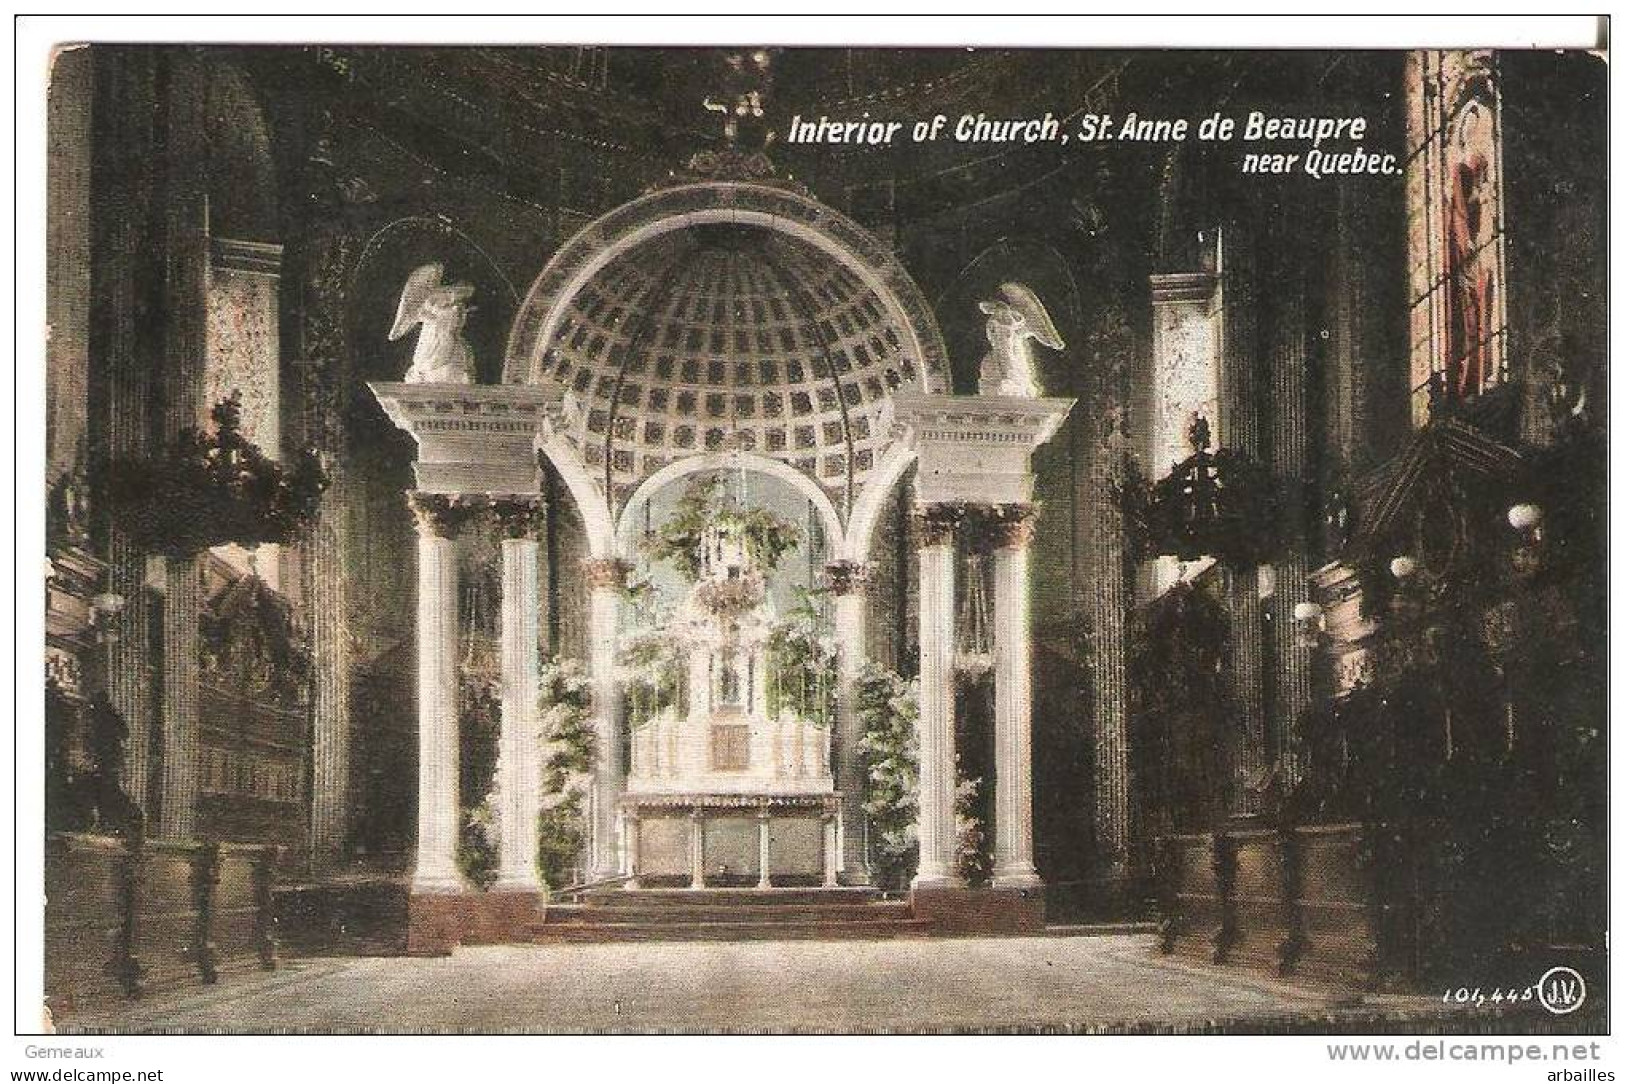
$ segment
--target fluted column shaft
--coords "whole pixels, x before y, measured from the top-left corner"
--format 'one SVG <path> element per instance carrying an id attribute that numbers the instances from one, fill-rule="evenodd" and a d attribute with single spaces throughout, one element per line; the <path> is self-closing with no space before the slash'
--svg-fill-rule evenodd
<path id="1" fill-rule="evenodd" d="M 158 838 L 173 840 L 191 839 L 196 833 L 196 809 L 199 787 L 199 682 L 198 647 L 201 588 L 198 557 L 171 557 L 164 561 L 163 678 L 162 749 L 159 807 Z"/>
<path id="2" fill-rule="evenodd" d="M 1031 887 L 1041 883 L 1033 862 L 1032 779 L 1031 625 L 1029 587 L 1029 554 L 1034 509 L 1029 505 L 999 507 L 992 532 L 994 548 L 994 623 L 996 631 L 995 679 L 995 826 L 993 878 L 996 886 Z"/>
<path id="3" fill-rule="evenodd" d="M 497 890 L 536 892 L 542 889 L 537 866 L 542 750 L 537 707 L 540 695 L 538 534 L 544 520 L 539 499 L 500 500 L 492 506 L 503 532 L 501 619 L 502 694 L 498 776 L 500 844 Z"/>
<path id="4" fill-rule="evenodd" d="M 1129 847 L 1129 751 L 1127 713 L 1128 689 L 1126 636 L 1130 607 L 1130 583 L 1125 555 L 1126 529 L 1122 510 L 1114 491 L 1120 481 L 1127 440 L 1115 424 L 1101 445 L 1089 492 L 1094 521 L 1094 544 L 1091 551 L 1090 585 L 1092 609 L 1092 709 L 1093 713 L 1095 837 L 1099 875 L 1112 876 L 1125 870 Z"/>
<path id="5" fill-rule="evenodd" d="M 336 491 L 326 498 L 314 532 L 309 569 L 312 656 L 314 661 L 310 849 L 313 866 L 318 869 L 334 867 L 344 855 L 350 807 L 350 761 L 351 743 L 346 625 L 346 585 L 341 537 L 342 505 Z"/>
<path id="6" fill-rule="evenodd" d="M 914 886 L 957 886 L 963 883 L 956 871 L 956 836 L 955 803 L 956 781 L 954 680 L 955 566 L 955 510 L 944 506 L 926 506 L 917 513 L 919 549 L 919 863 Z"/>
<path id="7" fill-rule="evenodd" d="M 590 590 L 589 663 L 593 692 L 593 711 L 596 740 L 596 758 L 594 776 L 594 820 L 592 846 L 592 875 L 594 879 L 614 878 L 622 872 L 617 836 L 619 802 L 624 786 L 624 769 L 619 742 L 621 692 L 615 671 L 620 608 L 628 567 L 614 558 L 588 561 L 584 563 Z"/>
<path id="8" fill-rule="evenodd" d="M 468 513 L 457 497 L 415 492 L 410 499 L 418 520 L 418 585 L 417 618 L 419 765 L 417 852 L 411 891 L 419 893 L 463 891 L 466 887 L 456 862 L 459 833 L 459 751 L 457 705 L 458 613 L 456 535 Z"/>
<path id="9" fill-rule="evenodd" d="M 1310 601 L 1307 525 L 1300 512 L 1309 451 L 1304 302 L 1301 293 L 1289 291 L 1277 298 L 1270 357 L 1271 395 L 1272 468 L 1284 491 L 1283 505 L 1294 511 L 1280 524 L 1285 536 L 1284 552 L 1276 563 L 1273 631 L 1275 646 L 1271 744 L 1283 783 L 1290 785 L 1299 779 L 1294 739 L 1299 714 L 1312 703 L 1312 647 L 1294 626 L 1293 615 L 1298 604 Z"/>
<path id="10" fill-rule="evenodd" d="M 861 885 L 870 883 L 864 826 L 864 774 L 860 745 L 862 734 L 855 704 L 855 684 L 865 661 L 866 569 L 855 561 L 830 564 L 826 570 L 830 590 L 835 597 L 834 618 L 839 674 L 839 690 L 835 740 L 835 785 L 841 793 L 842 818 L 845 828 L 839 865 L 847 884 Z"/>

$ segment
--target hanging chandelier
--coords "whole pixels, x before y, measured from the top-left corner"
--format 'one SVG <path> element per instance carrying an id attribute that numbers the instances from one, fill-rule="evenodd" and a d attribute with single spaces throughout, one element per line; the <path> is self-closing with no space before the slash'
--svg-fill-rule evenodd
<path id="1" fill-rule="evenodd" d="M 982 554 L 972 553 L 966 557 L 966 592 L 957 623 L 958 635 L 954 659 L 955 673 L 972 683 L 980 682 L 993 670 L 995 660 L 984 567 L 985 559 Z"/>

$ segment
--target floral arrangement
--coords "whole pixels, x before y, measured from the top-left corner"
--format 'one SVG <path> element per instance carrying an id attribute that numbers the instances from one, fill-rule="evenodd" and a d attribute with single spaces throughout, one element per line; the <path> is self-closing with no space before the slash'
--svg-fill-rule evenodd
<path id="1" fill-rule="evenodd" d="M 544 745 L 537 865 L 544 884 L 558 888 L 570 882 L 589 837 L 586 810 L 596 742 L 591 715 L 591 683 L 579 661 L 552 659 L 542 666 L 539 725 Z M 482 681 L 465 681 L 462 727 L 463 739 L 462 794 L 484 796 L 465 809 L 458 858 L 463 874 L 483 889 L 495 879 L 502 826 L 496 812 L 500 805 L 500 781 L 496 771 L 500 705 L 494 689 Z"/>
<path id="2" fill-rule="evenodd" d="M 907 882 L 917 864 L 918 848 L 917 826 L 919 775 L 917 726 L 918 710 L 918 685 L 872 662 L 864 667 L 854 682 L 853 697 L 861 735 L 859 743 L 865 774 L 864 810 L 870 821 L 873 866 L 879 883 L 900 889 Z"/>
<path id="3" fill-rule="evenodd" d="M 587 799 L 595 757 L 596 739 L 591 716 L 591 683 L 579 661 L 553 659 L 544 666 L 541 677 L 540 718 L 541 732 L 545 740 L 538 854 L 538 865 L 544 884 L 559 888 L 569 883 L 588 840 Z"/>
<path id="4" fill-rule="evenodd" d="M 706 527 L 732 528 L 743 539 L 745 548 L 759 569 L 771 572 L 787 552 L 799 544 L 801 531 L 768 509 L 741 506 L 726 488 L 722 474 L 712 473 L 696 477 L 688 486 L 664 525 L 646 541 L 646 551 L 652 560 L 669 560 L 690 581 L 697 579 L 700 571 L 701 551 Z"/>
<path id="5" fill-rule="evenodd" d="M 990 882 L 992 874 L 992 859 L 988 834 L 978 810 L 983 780 L 961 774 L 958 780 L 955 797 L 956 837 L 955 871 L 970 885 L 979 886 Z"/>
<path id="6" fill-rule="evenodd" d="M 838 686 L 836 646 L 826 630 L 813 593 L 803 590 L 796 603 L 774 627 L 769 635 L 766 647 L 770 678 L 767 687 L 767 711 L 770 718 L 791 709 L 802 718 L 825 728 L 832 723 L 835 711 L 835 691 Z"/>
<path id="7" fill-rule="evenodd" d="M 734 578 L 702 581 L 696 585 L 691 596 L 697 605 L 720 620 L 727 621 L 741 617 L 760 604 L 765 596 L 766 585 L 762 576 L 754 571 Z"/>
<path id="8" fill-rule="evenodd" d="M 627 674 L 625 683 L 632 725 L 639 726 L 680 703 L 683 691 L 686 660 L 683 641 L 664 627 L 637 631 L 623 642 L 620 662 Z"/>

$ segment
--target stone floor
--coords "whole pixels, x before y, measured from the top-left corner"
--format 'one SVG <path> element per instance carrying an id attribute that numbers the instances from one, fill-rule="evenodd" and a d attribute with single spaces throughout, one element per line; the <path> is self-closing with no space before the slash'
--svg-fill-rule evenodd
<path id="1" fill-rule="evenodd" d="M 663 943 L 470 947 L 443 958 L 294 959 L 277 972 L 227 978 L 218 987 L 153 997 L 109 1013 L 59 1022 L 64 1030 L 163 1031 L 538 1032 L 1100 1030 L 1187 1030 L 1223 1025 L 1245 1030 L 1303 1028 L 1309 1020 L 1437 1013 L 1435 999 L 1383 997 L 1352 1003 L 1348 995 L 1160 957 L 1148 935 L 1127 935 L 850 942 Z"/>

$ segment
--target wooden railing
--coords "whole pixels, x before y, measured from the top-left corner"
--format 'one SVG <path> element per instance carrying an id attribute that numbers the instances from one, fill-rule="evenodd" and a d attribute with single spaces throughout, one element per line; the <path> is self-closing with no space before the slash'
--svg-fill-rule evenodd
<path id="1" fill-rule="evenodd" d="M 194 984 L 208 984 L 233 971 L 276 968 L 277 953 L 272 903 L 278 848 L 207 842 L 178 843 L 56 833 L 46 840 L 45 989 L 47 1004 L 58 1019 L 96 1003 Z"/>

